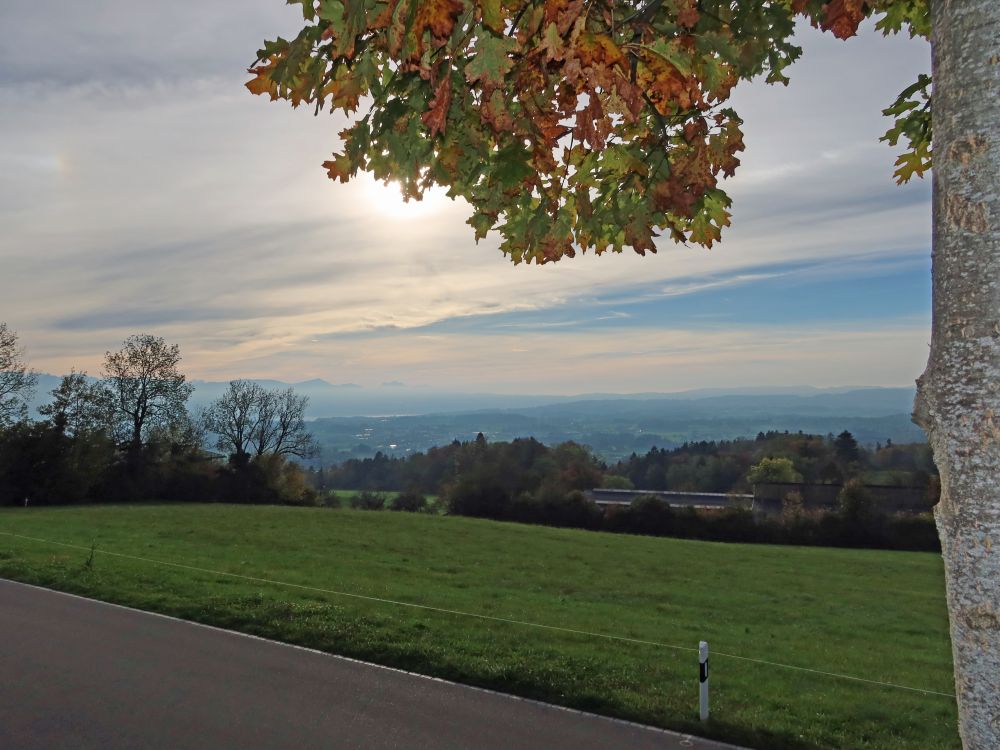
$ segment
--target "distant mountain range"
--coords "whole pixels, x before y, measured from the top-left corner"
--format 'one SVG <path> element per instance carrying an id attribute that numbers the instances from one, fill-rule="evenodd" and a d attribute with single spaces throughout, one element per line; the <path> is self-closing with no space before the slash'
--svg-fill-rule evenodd
<path id="1" fill-rule="evenodd" d="M 471 440 L 481 431 L 490 441 L 532 436 L 548 444 L 571 440 L 588 445 L 608 462 L 655 447 L 670 448 L 686 442 L 750 437 L 769 430 L 826 434 L 850 430 L 861 443 L 924 441 L 925 436 L 909 417 L 914 395 L 913 388 L 869 388 L 823 392 L 704 395 L 694 392 L 674 394 L 565 399 L 555 403 L 510 408 L 444 412 L 414 416 L 334 417 L 316 419 L 310 427 L 324 449 L 323 462 L 330 463 L 350 457 L 365 457 L 377 451 L 392 455 L 403 455 L 456 440 Z"/>
<path id="2" fill-rule="evenodd" d="M 924 441 L 924 433 L 909 420 L 915 389 L 847 387 L 823 389 L 806 386 L 763 388 L 701 389 L 675 393 L 589 394 L 570 396 L 461 393 L 409 387 L 395 382 L 372 387 L 349 384 L 334 384 L 319 379 L 295 383 L 270 380 L 256 381 L 267 388 L 291 388 L 309 397 L 310 426 L 322 447 L 321 463 L 381 453 L 403 455 L 456 440 L 470 440 L 480 431 L 493 441 L 532 436 L 548 444 L 572 440 L 588 445 L 608 461 L 654 447 L 672 447 L 684 442 L 753 436 L 771 430 L 825 434 L 849 430 L 863 443 Z M 227 388 L 227 382 L 192 381 L 195 391 L 190 404 L 194 410 L 209 404 Z M 60 378 L 46 374 L 40 377 L 35 406 L 48 401 L 48 392 L 58 384 Z"/>

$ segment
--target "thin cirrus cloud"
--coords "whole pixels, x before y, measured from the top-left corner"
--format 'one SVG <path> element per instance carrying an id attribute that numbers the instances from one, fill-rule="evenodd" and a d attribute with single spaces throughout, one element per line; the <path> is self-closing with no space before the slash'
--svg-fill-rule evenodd
<path id="1" fill-rule="evenodd" d="M 0 23 L 9 32 L 0 53 L 0 203 L 3 316 L 21 334 L 36 368 L 57 372 L 98 366 L 101 353 L 140 329 L 180 342 L 188 371 L 199 378 L 248 376 L 444 385 L 472 390 L 522 388 L 525 371 L 549 374 L 561 390 L 660 390 L 711 381 L 720 385 L 845 382 L 902 383 L 913 379 L 926 352 L 928 311 L 929 189 L 925 182 L 897 188 L 890 180 L 894 152 L 876 140 L 888 124 L 877 113 L 929 63 L 925 43 L 866 32 L 847 44 L 804 28 L 799 33 L 806 52 L 787 89 L 754 83 L 739 89 L 733 102 L 747 123 L 744 164 L 726 187 L 734 199 L 733 225 L 711 251 L 662 242 L 658 256 L 588 256 L 546 267 L 514 267 L 499 254 L 495 237 L 474 244 L 463 206 L 436 194 L 423 204 L 404 205 L 392 191 L 367 179 L 347 186 L 330 183 L 319 166 L 336 144 L 344 119 L 267 102 L 243 91 L 244 70 L 264 37 L 295 33 L 296 11 L 272 0 L 137 4 L 116 0 L 3 5 Z M 871 364 L 888 346 L 896 356 Z"/>

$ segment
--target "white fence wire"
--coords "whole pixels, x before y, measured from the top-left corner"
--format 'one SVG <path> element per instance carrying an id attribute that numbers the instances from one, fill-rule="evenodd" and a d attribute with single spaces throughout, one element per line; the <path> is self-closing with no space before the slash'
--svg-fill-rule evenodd
<path id="1" fill-rule="evenodd" d="M 272 585 L 323 594 L 482 620 L 620 642 L 650 646 L 679 651 L 698 652 L 698 647 L 680 645 L 553 625 L 458 610 L 355 593 L 200 567 L 178 562 L 148 558 L 119 552 L 8 532 L 0 531 L 1 536 L 47 544 L 119 558 L 217 576 L 227 577 L 255 583 Z M 877 686 L 954 699 L 955 694 L 901 684 L 777 662 L 713 650 L 713 656 Z"/>

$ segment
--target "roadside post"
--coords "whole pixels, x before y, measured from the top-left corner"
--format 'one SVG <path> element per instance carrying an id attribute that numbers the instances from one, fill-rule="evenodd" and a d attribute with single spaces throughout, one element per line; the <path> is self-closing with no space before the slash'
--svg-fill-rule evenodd
<path id="1" fill-rule="evenodd" d="M 708 642 L 702 641 L 699 644 L 699 715 L 701 721 L 706 721 L 709 717 L 709 692 Z"/>

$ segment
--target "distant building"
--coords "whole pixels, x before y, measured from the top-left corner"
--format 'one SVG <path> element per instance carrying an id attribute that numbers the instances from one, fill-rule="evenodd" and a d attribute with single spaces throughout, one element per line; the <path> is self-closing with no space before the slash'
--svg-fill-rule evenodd
<path id="1" fill-rule="evenodd" d="M 645 496 L 657 497 L 672 507 L 687 507 L 699 509 L 718 509 L 736 507 L 752 510 L 758 515 L 778 515 L 782 513 L 784 500 L 791 493 L 796 492 L 802 497 L 803 511 L 835 511 L 839 509 L 839 496 L 844 486 L 838 484 L 771 483 L 754 484 L 754 494 L 730 493 L 717 493 L 608 489 L 593 489 L 586 492 L 586 497 L 602 508 L 628 506 L 637 498 Z M 928 496 L 927 489 L 922 487 L 866 485 L 865 489 L 870 493 L 877 509 L 885 514 L 908 513 L 927 513 L 936 501 Z"/>
<path id="2" fill-rule="evenodd" d="M 639 497 L 652 496 L 659 498 L 672 507 L 690 507 L 704 509 L 714 508 L 741 507 L 750 508 L 754 499 L 754 495 L 742 494 L 707 493 L 639 490 L 594 489 L 585 493 L 586 497 L 601 507 L 626 506 Z"/>

